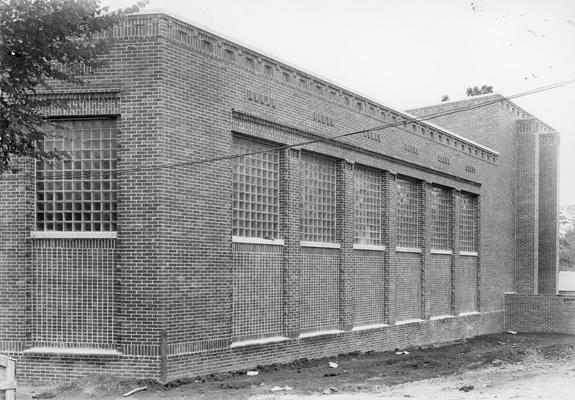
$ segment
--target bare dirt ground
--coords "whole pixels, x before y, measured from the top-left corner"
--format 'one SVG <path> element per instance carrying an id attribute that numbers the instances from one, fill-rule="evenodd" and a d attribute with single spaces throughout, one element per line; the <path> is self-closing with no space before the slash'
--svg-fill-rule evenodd
<path id="1" fill-rule="evenodd" d="M 503 333 L 478 337 L 438 347 L 404 349 L 410 354 L 398 354 L 394 352 L 380 352 L 354 353 L 317 360 L 302 359 L 286 365 L 270 365 L 257 367 L 258 375 L 248 376 L 246 370 L 180 380 L 164 385 L 152 381 L 124 380 L 101 376 L 91 376 L 68 384 L 48 387 L 20 387 L 16 399 L 49 398 L 60 400 L 125 399 L 134 400 L 173 400 L 178 399 L 213 400 L 249 399 L 256 400 L 362 400 L 382 398 L 391 400 L 408 399 L 575 399 L 575 336 L 548 334 L 517 334 Z M 126 397 L 121 395 L 143 385 L 148 389 Z M 330 367 L 329 362 L 337 363 L 337 368 Z"/>

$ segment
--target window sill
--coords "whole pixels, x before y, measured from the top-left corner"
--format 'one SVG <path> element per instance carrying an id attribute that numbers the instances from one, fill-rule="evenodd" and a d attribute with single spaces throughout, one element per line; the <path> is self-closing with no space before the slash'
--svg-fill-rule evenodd
<path id="1" fill-rule="evenodd" d="M 386 246 L 381 245 L 363 244 L 354 244 L 353 247 L 354 250 L 363 250 L 380 251 L 384 251 L 386 250 Z"/>
<path id="2" fill-rule="evenodd" d="M 327 248 L 338 249 L 342 246 L 338 243 L 321 242 L 301 241 L 300 244 L 301 247 L 308 247 L 323 248 Z"/>
<path id="3" fill-rule="evenodd" d="M 283 246 L 284 244 L 284 240 L 282 239 L 269 239 L 259 238 L 243 237 L 233 236 L 232 239 L 232 243 L 256 244 L 273 245 L 279 246 Z"/>
<path id="4" fill-rule="evenodd" d="M 23 353 L 30 354 L 38 354 L 77 355 L 112 356 L 120 356 L 123 354 L 117 350 L 112 349 L 90 348 L 72 348 L 50 347 L 35 347 L 24 350 Z"/>
<path id="5" fill-rule="evenodd" d="M 314 337 L 332 335 L 336 335 L 344 332 L 344 331 L 337 329 L 331 329 L 333 330 L 318 331 L 302 333 L 299 336 L 300 339 Z"/>
<path id="6" fill-rule="evenodd" d="M 397 321 L 396 320 L 395 325 L 404 325 L 414 323 L 420 323 L 424 321 L 423 319 L 407 319 L 405 320 Z"/>
<path id="7" fill-rule="evenodd" d="M 230 348 L 244 347 L 248 346 L 261 345 L 272 343 L 276 343 L 288 340 L 288 338 L 286 337 L 279 336 L 277 337 L 272 337 L 257 339 L 241 341 L 233 342 L 230 344 Z"/>
<path id="8" fill-rule="evenodd" d="M 467 312 L 463 312 L 459 313 L 458 317 L 459 316 L 465 316 L 478 315 L 481 313 L 477 311 L 469 311 Z"/>
<path id="9" fill-rule="evenodd" d="M 456 316 L 450 314 L 446 314 L 444 315 L 439 315 L 430 317 L 430 319 L 431 321 L 436 320 L 442 320 L 446 319 L 455 318 Z"/>
<path id="10" fill-rule="evenodd" d="M 462 251 L 460 251 L 459 254 L 461 256 L 469 256 L 478 257 L 478 252 Z"/>
<path id="11" fill-rule="evenodd" d="M 360 331 L 364 331 L 388 327 L 389 325 L 381 323 L 377 323 L 379 324 L 362 325 L 353 327 L 352 330 L 352 331 L 356 332 Z"/>
<path id="12" fill-rule="evenodd" d="M 32 231 L 30 237 L 34 239 L 117 239 L 117 232 L 100 232 L 78 231 L 69 232 L 53 231 Z"/>
<path id="13" fill-rule="evenodd" d="M 413 253 L 422 253 L 422 252 L 421 248 L 402 247 L 396 247 L 396 252 Z"/>
<path id="14" fill-rule="evenodd" d="M 431 249 L 431 250 L 431 254 L 438 254 L 447 255 L 451 255 L 453 254 L 452 250 L 433 249 Z"/>

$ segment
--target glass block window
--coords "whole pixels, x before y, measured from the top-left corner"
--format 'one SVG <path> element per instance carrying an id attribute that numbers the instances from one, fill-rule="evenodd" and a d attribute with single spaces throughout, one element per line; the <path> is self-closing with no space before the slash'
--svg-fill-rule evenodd
<path id="1" fill-rule="evenodd" d="M 397 213 L 397 246 L 404 247 L 419 248 L 419 213 L 418 186 L 417 182 L 398 178 L 397 183 L 398 196 Z"/>
<path id="2" fill-rule="evenodd" d="M 356 166 L 354 174 L 355 208 L 355 243 L 378 245 L 382 244 L 382 176 L 380 171 Z"/>
<path id="3" fill-rule="evenodd" d="M 436 249 L 447 250 L 451 249 L 451 244 L 450 240 L 452 231 L 451 224 L 452 206 L 451 195 L 449 190 L 437 187 L 432 187 L 430 190 L 431 230 L 431 248 Z"/>
<path id="4" fill-rule="evenodd" d="M 460 201 L 461 206 L 459 220 L 459 225 L 460 247 L 461 251 L 477 252 L 477 226 L 478 222 L 477 217 L 477 200 L 476 196 L 465 194 L 461 194 Z"/>
<path id="5" fill-rule="evenodd" d="M 78 120 L 57 122 L 53 135 L 46 136 L 41 146 L 47 151 L 56 150 L 67 152 L 71 157 L 71 161 L 38 161 L 36 171 L 36 229 L 40 231 L 116 231 L 117 209 L 117 175 L 118 131 L 115 118 L 103 120 Z"/>
<path id="6" fill-rule="evenodd" d="M 303 203 L 302 220 L 303 241 L 326 242 L 336 242 L 336 161 L 332 159 L 326 158 L 304 153 L 302 156 L 302 197 Z"/>
<path id="7" fill-rule="evenodd" d="M 232 232 L 233 236 L 273 239 L 277 239 L 279 234 L 279 151 L 271 150 L 273 146 L 265 143 L 236 136 L 233 139 L 233 148 L 234 154 L 243 154 L 260 151 L 265 151 L 260 153 L 239 157 L 233 159 L 233 220 Z"/>

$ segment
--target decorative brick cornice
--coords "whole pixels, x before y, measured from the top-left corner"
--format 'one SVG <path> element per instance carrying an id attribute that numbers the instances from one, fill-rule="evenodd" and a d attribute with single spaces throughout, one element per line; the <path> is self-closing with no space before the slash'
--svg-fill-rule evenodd
<path id="1" fill-rule="evenodd" d="M 59 92 L 43 92 L 36 94 L 40 100 L 47 100 L 50 102 L 40 110 L 46 117 L 73 116 L 110 115 L 116 115 L 120 114 L 119 98 L 119 90 L 106 90 L 73 91 Z"/>
<path id="2" fill-rule="evenodd" d="M 153 31 L 175 43 L 226 63 L 232 64 L 249 72 L 305 92 L 310 95 L 319 97 L 323 100 L 371 118 L 380 122 L 397 125 L 397 129 L 423 136 L 427 140 L 436 141 L 451 148 L 488 162 L 495 163 L 498 157 L 497 152 L 411 115 L 384 105 L 341 87 L 325 79 L 320 78 L 259 52 L 198 27 L 164 11 L 148 11 L 144 14 L 131 15 L 123 27 L 114 30 L 114 35 L 118 34 L 138 36 L 137 32 L 143 32 L 141 36 L 151 36 Z"/>

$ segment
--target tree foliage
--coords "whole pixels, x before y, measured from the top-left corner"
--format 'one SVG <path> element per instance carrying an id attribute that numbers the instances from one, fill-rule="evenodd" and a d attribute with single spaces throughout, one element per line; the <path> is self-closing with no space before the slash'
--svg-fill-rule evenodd
<path id="1" fill-rule="evenodd" d="M 493 86 L 483 85 L 480 88 L 476 86 L 472 88 L 468 87 L 466 91 L 468 97 L 473 96 L 475 96 L 485 94 L 493 93 Z"/>
<path id="2" fill-rule="evenodd" d="M 564 208 L 560 210 L 559 225 L 559 259 L 561 270 L 575 270 L 575 204 Z"/>
<path id="3" fill-rule="evenodd" d="M 41 159 L 54 159 L 64 156 L 55 152 L 46 152 L 38 148 L 38 143 L 46 133 L 46 120 L 41 111 L 48 101 L 44 97 L 36 96 L 38 90 L 52 91 L 55 83 L 81 85 L 86 83 L 82 71 L 99 69 L 103 64 L 102 55 L 109 51 L 111 41 L 101 34 L 120 22 L 128 14 L 139 10 L 147 1 L 142 1 L 128 8 L 111 12 L 105 7 L 101 7 L 98 0 L 0 0 L 0 174 L 10 169 L 10 162 L 13 157 L 25 156 Z"/>

